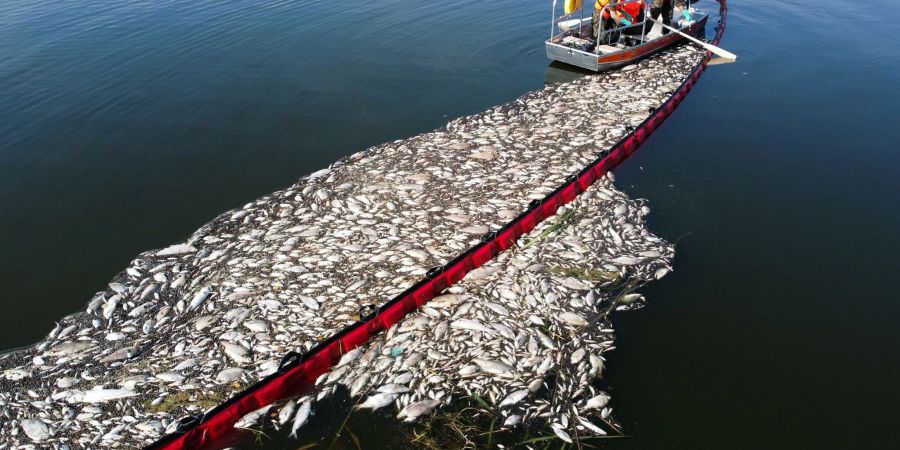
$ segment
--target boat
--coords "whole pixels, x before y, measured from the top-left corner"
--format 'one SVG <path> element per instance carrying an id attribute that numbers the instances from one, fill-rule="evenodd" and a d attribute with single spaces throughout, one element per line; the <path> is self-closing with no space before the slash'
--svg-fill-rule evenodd
<path id="1" fill-rule="evenodd" d="M 554 0 L 550 37 L 545 42 L 548 59 L 596 72 L 602 72 L 619 68 L 631 64 L 682 41 L 684 37 L 674 32 L 662 34 L 662 25 L 649 20 L 651 0 L 645 0 L 644 20 L 627 26 L 604 30 L 600 28 L 598 37 L 594 36 L 592 21 L 594 0 Z M 685 0 L 684 9 L 675 8 L 672 27 L 686 34 L 702 39 L 709 14 L 692 7 L 690 0 Z M 642 0 L 622 0 L 605 6 L 600 14 L 621 5 L 640 2 Z"/>

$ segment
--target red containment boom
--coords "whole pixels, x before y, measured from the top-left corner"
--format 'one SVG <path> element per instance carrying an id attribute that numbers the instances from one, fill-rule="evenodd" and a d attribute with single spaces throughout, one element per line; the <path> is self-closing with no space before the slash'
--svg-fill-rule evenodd
<path id="1" fill-rule="evenodd" d="M 280 369 L 203 415 L 183 422 L 176 432 L 163 437 L 148 448 L 162 450 L 212 449 L 228 446 L 238 431 L 234 429 L 235 422 L 248 413 L 274 402 L 303 394 L 311 388 L 317 378 L 335 365 L 344 353 L 366 343 L 372 336 L 387 329 L 461 279 L 470 271 L 488 262 L 501 252 L 510 248 L 521 236 L 532 231 L 540 222 L 554 215 L 559 207 L 570 202 L 608 172 L 634 153 L 675 109 L 691 89 L 705 70 L 712 54 L 708 52 L 704 61 L 696 66 L 674 94 L 639 126 L 606 152 L 540 201 L 533 202 L 528 209 L 502 228 L 483 237 L 482 242 L 440 268 L 434 269 L 422 280 L 359 321 L 317 345 L 304 354 L 290 353 L 284 357 Z M 727 0 L 720 0 L 720 18 L 713 44 L 718 45 L 725 30 L 727 13 Z"/>

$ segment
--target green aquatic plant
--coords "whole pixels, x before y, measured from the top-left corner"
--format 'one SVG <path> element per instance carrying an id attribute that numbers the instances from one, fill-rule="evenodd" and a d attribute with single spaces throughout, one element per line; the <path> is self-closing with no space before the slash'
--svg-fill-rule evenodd
<path id="1" fill-rule="evenodd" d="M 492 447 L 497 435 L 504 432 L 496 428 L 498 417 L 493 406 L 485 399 L 479 396 L 462 397 L 454 402 L 454 406 L 437 412 L 413 425 L 401 428 L 409 434 L 409 442 L 416 448 L 431 450 L 456 450 Z"/>
<path id="2" fill-rule="evenodd" d="M 553 234 L 563 229 L 570 224 L 575 222 L 577 218 L 576 214 L 578 210 L 574 209 L 570 209 L 558 218 L 548 227 L 537 236 L 531 239 L 525 244 L 525 248 L 528 248 L 533 245 L 542 241 L 552 234 Z"/>
<path id="3" fill-rule="evenodd" d="M 145 406 L 146 410 L 152 413 L 171 413 L 179 411 L 189 406 L 194 405 L 199 407 L 205 411 L 218 405 L 225 400 L 225 396 L 221 393 L 216 391 L 206 392 L 197 392 L 193 393 L 186 391 L 180 391 L 168 396 L 161 402 L 155 405 L 149 400 Z"/>
<path id="4" fill-rule="evenodd" d="M 254 443 L 258 446 L 262 446 L 266 444 L 266 441 L 271 439 L 271 436 L 265 433 L 261 430 L 247 428 L 246 431 L 252 433 L 254 437 Z"/>
<path id="5" fill-rule="evenodd" d="M 597 283 L 606 282 L 613 282 L 620 279 L 620 275 L 616 272 L 612 272 L 593 269 L 588 269 L 573 267 L 554 266 L 547 268 L 547 271 L 558 276 L 566 276 L 576 278 L 585 281 Z"/>

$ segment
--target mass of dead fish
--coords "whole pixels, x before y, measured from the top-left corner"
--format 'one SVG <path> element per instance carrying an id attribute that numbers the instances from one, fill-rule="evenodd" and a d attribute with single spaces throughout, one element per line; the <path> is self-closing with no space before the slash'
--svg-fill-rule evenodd
<path id="1" fill-rule="evenodd" d="M 303 404 L 312 406 L 343 385 L 357 401 L 354 408 L 372 410 L 395 406 L 398 420 L 415 421 L 456 398 L 476 396 L 483 397 L 498 410 L 504 427 L 543 422 L 563 441 L 570 441 L 573 435 L 605 434 L 617 430 L 609 403 L 611 397 L 597 387 L 604 368 L 604 354 L 613 348 L 613 331 L 607 318 L 611 311 L 632 307 L 643 298 L 632 290 L 671 271 L 673 246 L 645 231 L 643 219 L 649 208 L 613 189 L 609 180 L 602 180 L 572 203 L 560 209 L 556 217 L 574 216 L 568 225 L 541 239 L 539 235 L 553 225 L 552 219 L 521 239 L 511 251 L 501 254 L 367 344 L 345 354 L 336 366 L 318 379 L 314 393 L 303 398 Z M 294 401 L 287 402 L 285 408 L 293 408 Z M 628 264 L 618 262 L 628 257 Z M 267 426 L 258 420 L 257 427 Z"/>
<path id="2" fill-rule="evenodd" d="M 360 318 L 360 307 L 382 304 L 476 243 L 483 234 L 502 226 L 608 149 L 664 102 L 704 56 L 698 50 L 684 46 L 618 71 L 545 88 L 480 114 L 454 120 L 441 130 L 381 145 L 347 157 L 283 189 L 220 216 L 194 233 L 186 242 L 142 254 L 91 299 L 82 313 L 66 317 L 36 346 L 0 356 L 0 448 L 133 448 L 147 445 L 176 428 L 180 418 L 202 412 L 277 369 L 281 356 L 290 351 L 302 352 Z M 603 353 L 612 348 L 612 334 L 600 305 L 641 302 L 639 293 L 613 296 L 606 283 L 640 284 L 669 272 L 673 248 L 644 229 L 645 205 L 628 199 L 607 182 L 600 182 L 568 209 L 575 211 L 573 223 L 547 238 L 507 251 L 355 353 L 350 351 L 340 365 L 319 379 L 315 393 L 261 410 L 238 424 L 249 429 L 273 421 L 299 434 L 318 401 L 344 385 L 359 399 L 358 409 L 396 408 L 400 419 L 410 421 L 426 416 L 458 395 L 481 395 L 499 408 L 508 427 L 545 419 L 561 439 L 573 431 L 601 433 L 610 419 L 609 397 L 592 383 L 603 371 Z"/>

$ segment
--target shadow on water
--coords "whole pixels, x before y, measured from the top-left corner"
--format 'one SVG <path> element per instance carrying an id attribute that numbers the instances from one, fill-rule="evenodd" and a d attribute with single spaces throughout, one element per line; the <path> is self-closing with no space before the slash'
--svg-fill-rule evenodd
<path id="1" fill-rule="evenodd" d="M 588 76 L 596 74 L 596 72 L 555 61 L 548 65 L 545 73 L 545 77 L 544 81 L 545 85 L 555 85 L 570 82 Z"/>

